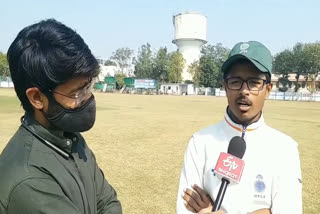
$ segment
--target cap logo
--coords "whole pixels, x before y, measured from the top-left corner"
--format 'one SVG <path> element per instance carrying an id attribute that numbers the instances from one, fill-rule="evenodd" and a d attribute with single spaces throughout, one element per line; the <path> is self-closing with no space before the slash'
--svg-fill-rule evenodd
<path id="1" fill-rule="evenodd" d="M 246 49 L 248 49 L 250 45 L 248 43 L 244 43 L 240 45 L 240 52 L 241 54 L 246 53 L 247 53 L 248 50 Z"/>

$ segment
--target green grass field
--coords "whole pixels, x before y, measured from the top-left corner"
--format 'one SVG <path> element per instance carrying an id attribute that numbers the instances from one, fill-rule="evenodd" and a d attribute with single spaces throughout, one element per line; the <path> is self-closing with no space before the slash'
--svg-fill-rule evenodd
<path id="1" fill-rule="evenodd" d="M 175 213 L 175 205 L 179 178 L 182 165 L 184 152 L 189 138 L 195 131 L 214 123 L 222 119 L 227 103 L 226 98 L 218 97 L 188 96 L 163 96 L 125 95 L 96 93 L 97 105 L 97 120 L 93 129 L 84 134 L 88 144 L 95 153 L 99 164 L 108 180 L 116 189 L 123 206 L 124 213 L 136 214 L 147 213 Z M 267 101 L 264 110 L 264 116 L 267 124 L 291 136 L 299 143 L 299 147 L 303 177 L 303 195 L 304 213 L 311 214 L 318 214 L 320 209 L 320 168 L 319 164 L 320 144 L 320 103 Z M 23 112 L 13 90 L 7 89 L 0 89 L 0 152 L 2 150 L 19 125 L 20 118 Z"/>

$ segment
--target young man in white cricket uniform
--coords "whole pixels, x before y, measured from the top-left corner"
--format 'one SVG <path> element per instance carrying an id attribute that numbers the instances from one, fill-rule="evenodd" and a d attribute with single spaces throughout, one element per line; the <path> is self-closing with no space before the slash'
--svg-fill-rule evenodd
<path id="1" fill-rule="evenodd" d="M 246 214 L 250 213 L 261 214 L 265 213 L 280 214 L 302 214 L 302 187 L 300 163 L 297 144 L 292 138 L 272 128 L 265 124 L 262 112 L 265 100 L 267 99 L 272 88 L 271 82 L 272 58 L 269 50 L 261 43 L 254 41 L 237 43 L 221 68 L 224 75 L 224 85 L 228 101 L 228 106 L 223 120 L 217 124 L 201 130 L 193 135 L 190 140 L 185 153 L 177 200 L 177 213 L 210 213 L 220 187 L 221 181 L 214 172 L 215 165 L 221 152 L 227 152 L 230 140 L 235 136 L 240 136 L 246 141 L 246 150 L 243 158 L 245 165 L 240 183 L 228 186 L 220 210 L 212 213 Z"/>

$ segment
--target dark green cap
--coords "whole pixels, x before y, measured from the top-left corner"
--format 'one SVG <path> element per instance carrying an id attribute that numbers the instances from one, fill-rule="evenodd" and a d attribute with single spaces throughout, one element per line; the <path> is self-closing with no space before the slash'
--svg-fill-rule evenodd
<path id="1" fill-rule="evenodd" d="M 253 63 L 254 66 L 259 70 L 264 73 L 269 73 L 271 77 L 272 63 L 272 57 L 270 52 L 264 45 L 259 42 L 255 41 L 250 41 L 248 42 L 241 42 L 236 44 L 231 51 L 227 59 L 222 66 L 222 72 L 224 73 L 229 69 L 232 64 L 236 63 L 237 60 L 242 59 L 246 59 Z"/>

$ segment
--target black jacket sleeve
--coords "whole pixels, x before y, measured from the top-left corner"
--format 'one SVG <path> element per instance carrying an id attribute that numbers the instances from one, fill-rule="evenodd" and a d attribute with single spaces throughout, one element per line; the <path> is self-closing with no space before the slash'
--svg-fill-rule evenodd
<path id="1" fill-rule="evenodd" d="M 96 161 L 94 161 L 95 165 L 95 181 L 97 197 L 97 208 L 98 214 L 122 214 L 122 210 L 120 202 L 117 198 L 117 196 L 116 192 L 113 187 L 109 184 L 105 178 L 103 173 L 98 166 L 96 162 Z M 95 160 L 95 158 L 93 154 L 92 153 L 94 160 Z"/>
<path id="2" fill-rule="evenodd" d="M 64 213 L 73 214 L 77 214 L 81 213 L 80 211 L 65 195 L 58 184 L 54 181 L 49 179 L 35 178 L 27 179 L 22 182 L 16 186 L 13 190 L 10 195 L 8 207 L 7 212 L 9 214 L 44 214 L 42 213 L 51 214 Z"/>

